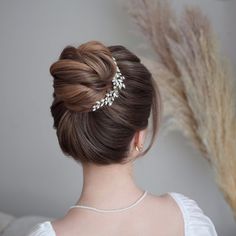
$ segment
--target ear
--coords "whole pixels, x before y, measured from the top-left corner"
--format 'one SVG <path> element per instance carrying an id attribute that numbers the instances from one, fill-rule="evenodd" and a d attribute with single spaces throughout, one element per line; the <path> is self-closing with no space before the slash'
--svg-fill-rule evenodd
<path id="1" fill-rule="evenodd" d="M 132 154 L 130 155 L 133 156 L 138 156 L 136 155 L 140 153 L 136 150 L 136 146 L 140 147 L 145 145 L 144 144 L 144 143 L 147 131 L 147 128 L 136 132 L 132 140 L 130 149 Z"/>
<path id="2" fill-rule="evenodd" d="M 142 129 L 144 130 L 137 131 L 134 136 L 134 146 L 135 144 L 134 149 L 136 145 L 139 147 L 143 145 L 144 145 L 144 143 L 146 135 L 147 129 Z"/>

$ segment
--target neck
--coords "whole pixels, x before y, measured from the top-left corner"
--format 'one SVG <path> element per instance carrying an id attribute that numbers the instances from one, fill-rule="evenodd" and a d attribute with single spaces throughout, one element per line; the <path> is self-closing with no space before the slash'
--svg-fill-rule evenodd
<path id="1" fill-rule="evenodd" d="M 90 164 L 83 165 L 83 186 L 81 195 L 79 199 L 76 204 L 91 206 L 98 208 L 104 209 L 119 208 L 124 207 L 131 204 L 139 198 L 143 194 L 144 190 L 140 188 L 135 184 L 133 176 L 133 163 L 128 163 L 123 165 L 119 164 L 115 164 L 104 166 L 98 166 Z"/>

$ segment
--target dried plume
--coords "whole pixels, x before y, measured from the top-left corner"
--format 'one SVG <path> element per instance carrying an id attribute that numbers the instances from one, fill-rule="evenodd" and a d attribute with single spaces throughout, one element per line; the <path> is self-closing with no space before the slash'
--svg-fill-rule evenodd
<path id="1" fill-rule="evenodd" d="M 163 101 L 163 107 L 164 117 L 169 117 L 162 128 L 166 131 L 176 129 L 181 131 L 194 147 L 198 149 L 201 153 L 209 162 L 214 170 L 216 181 L 226 200 L 232 209 L 236 219 L 236 132 L 235 103 L 233 78 L 227 59 L 221 55 L 218 44 L 217 38 L 214 33 L 209 20 L 198 7 L 190 6 L 186 6 L 179 16 L 174 12 L 168 0 L 134 0 L 129 2 L 128 12 L 144 34 L 148 39 L 157 56 L 155 61 L 147 58 L 143 58 L 144 63 L 151 71 L 159 87 Z"/>

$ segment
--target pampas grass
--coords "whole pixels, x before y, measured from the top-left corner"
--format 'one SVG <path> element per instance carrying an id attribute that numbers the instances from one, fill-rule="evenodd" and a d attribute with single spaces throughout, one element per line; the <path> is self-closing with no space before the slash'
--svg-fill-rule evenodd
<path id="1" fill-rule="evenodd" d="M 164 129 L 169 131 L 175 129 L 180 130 L 190 142 L 195 147 L 201 152 L 202 156 L 208 160 L 214 170 L 216 181 L 226 200 L 232 209 L 236 219 L 236 131 L 235 102 L 233 81 L 228 62 L 220 53 L 218 44 L 209 20 L 198 7 L 186 6 L 180 16 L 177 16 L 171 7 L 169 1 L 165 0 L 135 0 L 129 2 L 128 12 L 147 38 L 158 56 L 155 61 L 147 58 L 143 58 L 143 62 L 151 71 L 159 87 L 163 102 L 163 115 L 168 118 L 167 123 L 163 124 Z"/>

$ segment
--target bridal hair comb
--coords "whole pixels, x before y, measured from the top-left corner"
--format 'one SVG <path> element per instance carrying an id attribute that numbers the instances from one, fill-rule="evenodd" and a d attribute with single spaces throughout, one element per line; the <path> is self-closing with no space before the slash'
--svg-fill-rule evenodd
<path id="1" fill-rule="evenodd" d="M 119 96 L 119 89 L 124 88 L 125 88 L 125 85 L 123 81 L 125 78 L 121 73 L 116 61 L 116 60 L 113 56 L 112 58 L 115 63 L 116 67 L 116 73 L 112 80 L 113 85 L 113 89 L 110 92 L 106 93 L 105 97 L 100 100 L 96 101 L 95 105 L 93 105 L 92 110 L 93 111 L 94 111 L 105 105 L 107 105 L 111 106 L 115 98 Z"/>

